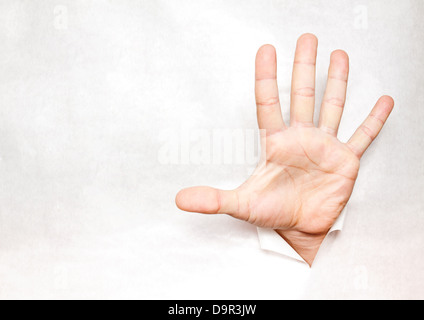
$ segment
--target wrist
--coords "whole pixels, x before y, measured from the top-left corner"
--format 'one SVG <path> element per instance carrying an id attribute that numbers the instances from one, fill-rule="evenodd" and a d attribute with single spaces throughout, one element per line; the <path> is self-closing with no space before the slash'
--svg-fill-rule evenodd
<path id="1" fill-rule="evenodd" d="M 295 230 L 274 230 L 310 265 L 311 266 L 326 235 L 327 234 L 310 234 Z"/>

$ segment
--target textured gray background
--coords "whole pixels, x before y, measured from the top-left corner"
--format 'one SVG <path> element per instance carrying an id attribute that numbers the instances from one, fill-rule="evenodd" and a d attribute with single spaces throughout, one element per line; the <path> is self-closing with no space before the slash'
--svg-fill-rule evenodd
<path id="1" fill-rule="evenodd" d="M 424 222 L 423 99 L 424 2 L 420 0 L 328 1 L 234 1 L 22 1 L 0 0 L 0 298 L 409 298 L 424 298 Z M 363 159 L 360 175 L 350 203 L 345 228 L 330 245 L 324 246 L 312 270 L 259 249 L 254 227 L 225 216 L 206 216 L 179 212 L 174 205 L 174 195 L 182 187 L 201 184 L 234 188 L 247 177 L 248 167 L 239 165 L 164 164 L 157 155 L 168 137 L 177 137 L 183 129 L 256 128 L 253 88 L 254 59 L 257 48 L 264 43 L 274 43 L 278 53 L 280 95 L 287 120 L 292 59 L 296 38 L 305 31 L 315 33 L 320 40 L 317 75 L 318 101 L 322 97 L 330 51 L 340 48 L 350 53 L 351 65 L 348 99 L 340 132 L 341 139 L 346 140 L 365 117 L 380 95 L 391 94 L 397 104 L 385 128 Z"/>

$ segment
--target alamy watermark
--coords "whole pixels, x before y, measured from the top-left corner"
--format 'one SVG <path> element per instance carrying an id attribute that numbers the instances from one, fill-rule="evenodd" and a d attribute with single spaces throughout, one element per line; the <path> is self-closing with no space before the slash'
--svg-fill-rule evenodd
<path id="1" fill-rule="evenodd" d="M 161 132 L 160 137 L 163 142 L 158 151 L 158 162 L 163 165 L 234 165 L 255 166 L 260 159 L 261 154 L 265 153 L 264 146 L 261 147 L 261 130 L 255 129 L 182 129 L 178 131 L 172 130 L 165 130 Z"/>
<path id="2" fill-rule="evenodd" d="M 58 5 L 54 7 L 53 12 L 54 17 L 53 21 L 53 25 L 56 30 L 67 30 L 68 28 L 68 10 L 67 6 L 63 5 Z"/>
<path id="3" fill-rule="evenodd" d="M 363 30 L 367 30 L 368 28 L 368 7 L 365 5 L 356 5 L 354 9 L 354 28 L 356 29 Z"/>

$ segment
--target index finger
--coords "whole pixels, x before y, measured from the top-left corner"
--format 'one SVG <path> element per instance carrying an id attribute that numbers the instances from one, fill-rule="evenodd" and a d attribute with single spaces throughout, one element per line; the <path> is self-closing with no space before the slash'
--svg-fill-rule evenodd
<path id="1" fill-rule="evenodd" d="M 273 130 L 280 130 L 286 127 L 282 117 L 279 99 L 279 94 L 277 82 L 277 72 L 276 53 L 275 48 L 271 45 L 263 45 L 258 51 L 255 64 L 255 90 L 258 124 L 260 129 Z"/>

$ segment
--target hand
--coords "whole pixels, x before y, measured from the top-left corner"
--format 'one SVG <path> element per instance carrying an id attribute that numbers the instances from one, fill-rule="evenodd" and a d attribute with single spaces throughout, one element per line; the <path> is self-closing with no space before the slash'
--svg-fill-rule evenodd
<path id="1" fill-rule="evenodd" d="M 295 54 L 292 79 L 290 114 L 290 126 L 285 125 L 281 113 L 276 76 L 276 51 L 271 45 L 262 46 L 257 53 L 255 87 L 258 123 L 261 130 L 261 146 L 264 154 L 253 175 L 243 184 L 235 190 L 228 191 L 205 187 L 197 187 L 181 190 L 176 197 L 176 203 L 179 208 L 186 211 L 214 214 L 224 213 L 261 227 L 273 228 L 311 265 L 324 238 L 350 198 L 359 169 L 359 160 L 365 151 L 381 130 L 394 105 L 393 99 L 387 96 L 380 98 L 368 117 L 346 144 L 337 139 L 337 133 L 345 102 L 349 67 L 348 55 L 340 50 L 334 51 L 331 56 L 326 89 L 322 104 L 318 128 L 314 126 L 313 119 L 315 100 L 315 69 L 318 41 L 314 35 L 306 34 L 299 38 Z"/>

